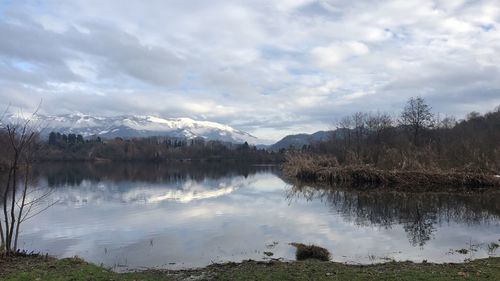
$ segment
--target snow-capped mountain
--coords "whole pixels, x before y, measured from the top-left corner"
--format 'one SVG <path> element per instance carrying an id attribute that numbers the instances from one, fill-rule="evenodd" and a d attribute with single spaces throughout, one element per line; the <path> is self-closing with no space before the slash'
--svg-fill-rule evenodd
<path id="1" fill-rule="evenodd" d="M 124 138 L 157 136 L 161 136 L 191 139 L 201 137 L 207 140 L 217 140 L 226 142 L 239 143 L 247 142 L 251 144 L 256 144 L 259 140 L 250 134 L 219 123 L 204 121 L 198 121 L 188 118 L 162 118 L 151 116 L 126 116 L 100 117 L 81 114 L 67 114 L 54 116 L 37 115 L 31 119 L 40 127 L 43 128 L 42 135 L 48 135 L 51 131 L 68 134 L 70 133 L 79 134 L 86 137 L 98 136 L 102 138 L 111 138 L 120 137 Z M 22 116 L 8 116 L 7 121 L 13 122 Z"/>

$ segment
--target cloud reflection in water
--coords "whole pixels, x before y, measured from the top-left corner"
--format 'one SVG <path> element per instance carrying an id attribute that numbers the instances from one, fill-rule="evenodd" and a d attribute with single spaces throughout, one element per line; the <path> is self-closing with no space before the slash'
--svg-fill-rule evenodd
<path id="1" fill-rule="evenodd" d="M 500 229 L 497 206 L 499 197 L 483 195 L 458 197 L 444 194 L 423 197 L 400 194 L 371 193 L 346 190 L 326 193 L 318 190 L 297 190 L 285 183 L 273 169 L 217 167 L 220 171 L 212 173 L 202 167 L 174 168 L 138 165 L 122 167 L 82 167 L 64 168 L 50 167 L 39 172 L 42 185 L 55 187 L 52 199 L 60 199 L 57 204 L 24 226 L 22 240 L 26 249 L 46 252 L 60 257 L 78 255 L 90 261 L 117 268 L 164 267 L 172 268 L 202 266 L 215 262 L 263 258 L 263 251 L 272 251 L 275 257 L 294 258 L 294 249 L 287 244 L 293 242 L 313 243 L 326 247 L 332 252 L 334 260 L 361 263 L 373 262 L 369 256 L 388 257 L 403 260 L 460 261 L 469 256 L 447 254 L 449 250 L 463 248 L 469 242 L 489 242 L 497 240 Z M 474 252 L 475 257 L 487 256 L 485 251 Z M 79 172 L 79 181 L 67 175 Z M 411 211 L 420 207 L 419 215 Z M 274 242 L 278 242 L 277 246 L 267 247 Z"/>

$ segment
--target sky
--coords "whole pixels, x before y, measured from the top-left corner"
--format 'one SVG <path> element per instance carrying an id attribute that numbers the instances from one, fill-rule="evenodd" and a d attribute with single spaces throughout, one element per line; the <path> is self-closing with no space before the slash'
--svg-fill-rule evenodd
<path id="1" fill-rule="evenodd" d="M 409 97 L 421 96 L 431 105 L 435 113 L 462 117 L 470 111 L 487 112 L 500 104 L 500 2 L 496 0 L 472 1 L 468 0 L 315 0 L 245 0 L 219 1 L 196 0 L 166 1 L 88 0 L 48 1 L 0 0 L 0 107 L 31 111 L 42 101 L 40 112 L 48 115 L 80 113 L 102 116 L 132 114 L 165 117 L 186 117 L 223 123 L 248 132 L 262 139 L 276 140 L 288 134 L 330 129 L 343 116 L 359 111 L 380 111 L 398 114 Z"/>

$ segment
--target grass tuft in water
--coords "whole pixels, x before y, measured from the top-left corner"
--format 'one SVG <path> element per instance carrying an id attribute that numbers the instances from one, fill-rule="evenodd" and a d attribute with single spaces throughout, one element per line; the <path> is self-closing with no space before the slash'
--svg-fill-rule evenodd
<path id="1" fill-rule="evenodd" d="M 314 245 L 307 245 L 300 243 L 291 243 L 292 246 L 296 247 L 296 259 L 298 260 L 315 259 L 323 261 L 329 261 L 331 256 L 328 250 L 324 248 Z"/>
<path id="2" fill-rule="evenodd" d="M 487 245 L 487 247 L 488 253 L 491 254 L 495 252 L 500 246 L 500 245 L 494 242 L 492 242 Z"/>

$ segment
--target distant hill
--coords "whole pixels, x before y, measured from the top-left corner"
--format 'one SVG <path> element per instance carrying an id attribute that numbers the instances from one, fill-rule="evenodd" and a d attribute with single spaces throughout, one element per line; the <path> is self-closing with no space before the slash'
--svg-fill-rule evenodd
<path id="1" fill-rule="evenodd" d="M 326 141 L 331 137 L 334 131 L 319 131 L 312 134 L 303 134 L 289 135 L 285 137 L 279 141 L 269 147 L 268 149 L 273 150 L 288 149 L 286 148 L 292 147 L 297 148 L 301 148 L 305 145 L 309 145 L 317 142 Z"/>

